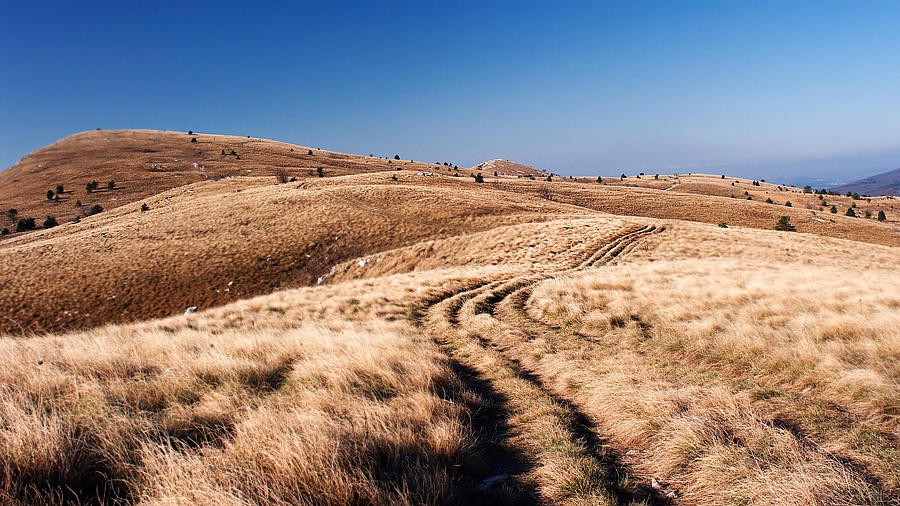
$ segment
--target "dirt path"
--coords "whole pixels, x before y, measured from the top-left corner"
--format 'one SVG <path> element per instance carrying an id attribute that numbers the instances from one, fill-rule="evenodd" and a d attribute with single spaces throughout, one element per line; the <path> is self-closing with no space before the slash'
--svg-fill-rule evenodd
<path id="1" fill-rule="evenodd" d="M 518 322 L 502 318 L 497 309 L 507 301 L 529 291 L 534 284 L 549 278 L 607 264 L 627 254 L 646 236 L 663 231 L 665 227 L 646 226 L 629 230 L 587 250 L 567 267 L 556 271 L 483 282 L 443 294 L 425 303 L 419 311 L 420 320 L 458 369 L 466 371 L 463 377 L 475 391 L 481 393 L 506 420 L 490 429 L 491 443 L 513 450 L 518 459 L 499 459 L 495 462 L 496 474 L 510 489 L 533 490 L 541 503 L 590 505 L 639 504 L 665 504 L 669 501 L 650 486 L 649 479 L 641 480 L 629 472 L 599 434 L 594 424 L 562 395 L 548 388 L 535 371 L 528 368 L 500 344 L 504 334 L 513 331 L 526 334 L 531 329 L 519 327 Z"/>

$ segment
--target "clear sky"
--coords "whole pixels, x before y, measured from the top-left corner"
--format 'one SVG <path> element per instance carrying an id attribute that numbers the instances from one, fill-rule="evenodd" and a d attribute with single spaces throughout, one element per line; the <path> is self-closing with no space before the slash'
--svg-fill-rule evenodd
<path id="1" fill-rule="evenodd" d="M 900 1 L 761 1 L 425 2 L 92 2 L 4 1 L 0 6 L 0 168 L 9 166 L 32 150 L 79 131 L 95 129 L 147 128 L 257 136 L 351 153 L 401 156 L 470 166 L 490 158 L 505 158 L 563 174 L 602 174 L 703 171 L 755 177 L 849 173 L 864 175 L 900 166 Z"/>

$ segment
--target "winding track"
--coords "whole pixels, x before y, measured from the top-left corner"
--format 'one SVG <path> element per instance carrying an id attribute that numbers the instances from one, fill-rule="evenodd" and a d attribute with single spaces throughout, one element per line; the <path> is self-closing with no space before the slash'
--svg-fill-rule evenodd
<path id="1" fill-rule="evenodd" d="M 420 319 L 453 363 L 461 365 L 477 377 L 463 378 L 471 384 L 486 383 L 504 402 L 502 409 L 510 422 L 511 432 L 502 436 L 526 458 L 529 470 L 512 478 L 529 482 L 543 501 L 558 504 L 625 504 L 637 502 L 664 504 L 668 502 L 644 481 L 634 479 L 597 435 L 594 424 L 562 395 L 546 386 L 539 376 L 516 359 L 504 343 L 512 331 L 526 339 L 556 333 L 556 329 L 530 318 L 523 309 L 533 287 L 544 280 L 612 263 L 631 252 L 644 237 L 665 231 L 665 227 L 646 226 L 626 231 L 605 242 L 586 257 L 559 270 L 479 283 L 432 299 L 419 308 Z M 498 469 L 498 473 L 518 474 L 511 469 Z M 551 339 L 558 340 L 563 336 L 555 335 Z"/>

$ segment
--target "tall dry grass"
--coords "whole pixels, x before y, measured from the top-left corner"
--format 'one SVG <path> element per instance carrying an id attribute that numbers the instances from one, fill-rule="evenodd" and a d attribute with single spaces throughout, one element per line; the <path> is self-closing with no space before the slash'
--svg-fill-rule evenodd
<path id="1" fill-rule="evenodd" d="M 185 319 L 71 335 L 0 340 L 0 359 L 7 365 L 0 373 L 0 504 L 136 503 L 153 504 L 379 504 L 465 503 L 483 473 L 470 420 L 481 400 L 463 387 L 431 342 L 396 323 L 303 323 L 284 328 L 255 324 L 245 309 L 243 324 L 216 331 L 198 330 L 203 320 Z"/>
<path id="2" fill-rule="evenodd" d="M 845 244 L 818 241 L 817 249 L 806 249 L 789 235 L 770 235 L 757 244 L 718 232 L 719 242 L 703 244 L 703 230 L 683 230 L 659 242 L 717 254 L 695 258 L 646 250 L 643 262 L 628 263 L 540 283 L 525 305 L 529 316 L 558 331 L 556 341 L 525 344 L 515 351 L 593 416 L 619 445 L 635 454 L 635 464 L 668 483 L 688 500 L 706 504 L 726 504 L 743 501 L 752 504 L 887 504 L 900 498 L 900 367 L 900 294 L 895 251 L 875 248 L 860 254 L 859 267 L 843 259 Z M 782 251 L 770 250 L 772 242 Z"/>

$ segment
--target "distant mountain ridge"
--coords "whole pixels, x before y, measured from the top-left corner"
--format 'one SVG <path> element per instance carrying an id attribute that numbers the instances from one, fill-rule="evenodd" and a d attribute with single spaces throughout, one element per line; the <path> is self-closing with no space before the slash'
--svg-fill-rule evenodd
<path id="1" fill-rule="evenodd" d="M 853 192 L 868 195 L 900 195 L 900 168 L 865 178 L 843 185 L 836 187 L 835 190 L 841 193 L 846 192 Z"/>

